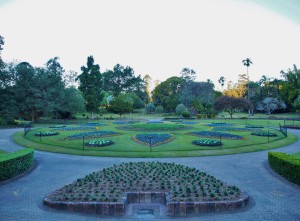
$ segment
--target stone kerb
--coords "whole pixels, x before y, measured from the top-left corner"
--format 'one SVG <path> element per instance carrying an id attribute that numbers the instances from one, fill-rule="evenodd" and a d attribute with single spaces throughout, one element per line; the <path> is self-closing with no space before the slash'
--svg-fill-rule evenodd
<path id="1" fill-rule="evenodd" d="M 166 205 L 167 209 L 167 216 L 184 216 L 192 214 L 197 214 L 215 212 L 229 211 L 233 211 L 244 207 L 248 204 L 249 200 L 249 196 L 244 192 L 239 199 L 230 201 L 220 201 L 198 202 L 171 202 L 170 199 L 169 193 L 165 192 L 126 192 L 124 197 L 121 198 L 120 202 L 68 202 L 54 201 L 47 197 L 44 198 L 44 205 L 51 208 L 74 212 L 80 212 L 84 213 L 97 214 L 105 216 L 120 216 L 125 215 L 126 207 L 131 203 L 161 203 Z"/>

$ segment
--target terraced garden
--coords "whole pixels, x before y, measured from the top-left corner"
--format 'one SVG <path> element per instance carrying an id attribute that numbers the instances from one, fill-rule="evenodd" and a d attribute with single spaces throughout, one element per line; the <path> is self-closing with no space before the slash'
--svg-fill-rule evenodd
<path id="1" fill-rule="evenodd" d="M 218 155 L 257 151 L 274 148 L 286 145 L 295 141 L 296 137 L 291 134 L 287 138 L 278 130 L 256 124 L 252 126 L 234 123 L 220 123 L 200 121 L 172 122 L 154 122 L 150 123 L 134 121 L 113 121 L 111 122 L 102 122 L 88 123 L 89 127 L 85 124 L 71 125 L 54 125 L 31 130 L 25 137 L 23 131 L 14 135 L 14 140 L 21 145 L 31 147 L 45 151 L 82 155 L 105 156 L 144 157 L 165 157 L 188 156 L 195 156 Z M 46 134 L 56 133 L 56 136 L 38 136 L 39 133 Z M 104 139 L 112 142 L 105 146 Z M 255 132 L 260 134 L 260 136 L 251 135 Z M 268 132 L 270 136 L 262 136 Z M 222 143 L 221 147 L 218 142 Z"/>

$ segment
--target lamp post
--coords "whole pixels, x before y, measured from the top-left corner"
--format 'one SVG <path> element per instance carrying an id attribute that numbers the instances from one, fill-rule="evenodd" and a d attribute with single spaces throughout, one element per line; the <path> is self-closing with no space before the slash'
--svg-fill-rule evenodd
<path id="1" fill-rule="evenodd" d="M 150 136 L 150 152 L 152 152 L 152 136 Z"/>

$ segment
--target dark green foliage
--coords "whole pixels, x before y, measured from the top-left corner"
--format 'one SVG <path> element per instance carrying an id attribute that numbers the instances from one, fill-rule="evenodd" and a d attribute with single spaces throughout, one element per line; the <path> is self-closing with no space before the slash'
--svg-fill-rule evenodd
<path id="1" fill-rule="evenodd" d="M 145 110 L 147 114 L 151 114 L 155 112 L 155 105 L 151 103 L 149 103 L 145 106 Z"/>
<path id="2" fill-rule="evenodd" d="M 0 156 L 0 181 L 6 180 L 14 177 L 24 172 L 29 169 L 32 165 L 34 160 L 34 149 L 28 148 L 26 148 L 19 151 L 13 153 L 9 153 L 2 156 Z"/>
<path id="3" fill-rule="evenodd" d="M 286 154 L 287 153 L 277 152 L 269 152 L 268 154 L 268 158 L 269 164 L 273 170 L 284 177 L 288 180 L 298 185 L 300 185 L 300 159 L 294 157 L 294 156 Z"/>
<path id="4" fill-rule="evenodd" d="M 185 110 L 182 114 L 182 117 L 186 118 L 190 118 L 191 117 L 191 113 L 190 112 L 186 110 L 186 112 Z"/>
<path id="5" fill-rule="evenodd" d="M 124 95 L 123 97 L 121 93 L 120 95 L 115 98 L 110 102 L 110 106 L 107 109 L 109 112 L 120 115 L 120 116 L 126 113 L 132 112 L 133 110 L 133 103 L 128 100 L 124 99 Z"/>

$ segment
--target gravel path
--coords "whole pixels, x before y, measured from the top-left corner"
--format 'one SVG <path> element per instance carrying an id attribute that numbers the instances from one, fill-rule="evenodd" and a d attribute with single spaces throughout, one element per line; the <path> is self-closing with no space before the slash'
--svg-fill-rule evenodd
<path id="1" fill-rule="evenodd" d="M 38 167 L 25 176 L 5 184 L 0 184 L 0 220 L 6 221 L 13 220 L 41 220 L 45 221 L 52 220 L 68 220 L 72 221 L 83 220 L 154 220 L 171 219 L 162 217 L 154 217 L 150 215 L 115 218 L 100 217 L 95 215 L 88 215 L 59 211 L 46 208 L 42 204 L 43 197 L 54 190 L 90 173 L 122 162 L 139 161 L 152 161 L 173 162 L 194 167 L 213 175 L 231 185 L 236 185 L 251 196 L 251 204 L 243 211 L 234 213 L 206 214 L 195 217 L 173 218 L 176 220 L 189 220 L 193 221 L 200 220 L 215 220 L 258 221 L 263 220 L 276 221 L 274 220 L 295 221 L 300 220 L 300 187 L 291 184 L 269 170 L 267 164 L 267 151 L 256 152 L 243 154 L 209 157 L 166 158 L 156 159 L 149 159 L 96 157 L 78 156 L 35 151 L 35 157 L 38 163 Z M 0 131 L 0 149 L 8 151 L 14 151 L 21 148 L 10 140 L 10 136 L 16 131 L 21 129 L 6 129 Z M 300 151 L 300 141 L 291 145 L 274 150 L 276 151 L 293 152 Z M 294 133 L 300 137 L 300 131 L 294 130 L 288 130 Z"/>

